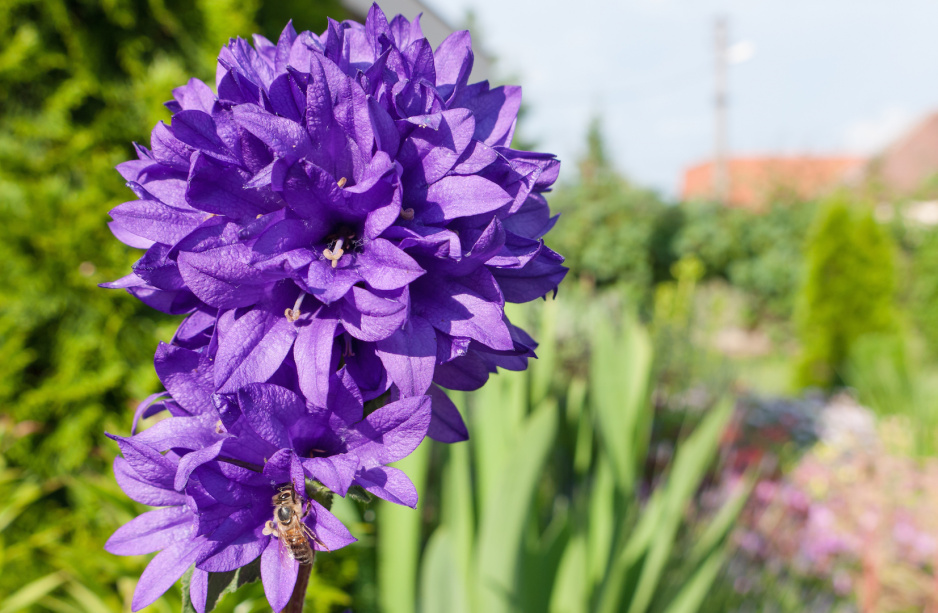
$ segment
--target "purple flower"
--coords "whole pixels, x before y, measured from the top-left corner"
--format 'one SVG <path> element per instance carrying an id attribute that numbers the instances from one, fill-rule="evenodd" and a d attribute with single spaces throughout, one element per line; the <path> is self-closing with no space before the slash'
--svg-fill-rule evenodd
<path id="1" fill-rule="evenodd" d="M 343 496 L 352 485 L 357 485 L 384 499 L 413 507 L 417 501 L 417 494 L 411 482 L 401 471 L 385 465 L 408 456 L 425 437 L 431 420 L 430 398 L 426 396 L 405 398 L 389 403 L 365 416 L 361 393 L 345 368 L 334 374 L 326 407 L 315 406 L 290 389 L 271 383 L 250 384 L 232 394 L 213 394 L 208 377 L 211 369 L 205 354 L 162 343 L 155 358 L 157 373 L 172 398 L 161 403 L 157 409 L 146 408 L 152 414 L 164 407 L 173 415 L 134 437 L 160 451 L 187 451 L 179 464 L 174 484 L 181 490 L 192 471 L 202 464 L 222 457 L 257 466 L 266 466 L 275 461 L 291 466 L 297 461 L 296 475 L 319 480 L 331 490 Z"/>
<path id="2" fill-rule="evenodd" d="M 137 146 L 138 158 L 118 167 L 138 199 L 112 209 L 111 229 L 124 243 L 147 250 L 128 276 L 107 286 L 122 287 L 150 305 L 170 313 L 189 313 L 173 342 L 188 349 L 202 348 L 213 361 L 212 387 L 221 394 L 233 393 L 247 385 L 293 375 L 304 396 L 316 406 L 326 406 L 335 372 L 344 367 L 367 402 L 391 390 L 393 397 L 433 396 L 432 437 L 448 442 L 468 436 L 458 412 L 435 385 L 467 391 L 480 387 L 497 368 L 524 369 L 536 343 L 504 315 L 505 302 L 526 302 L 554 291 L 566 272 L 561 257 L 543 245 L 542 237 L 555 223 L 542 194 L 555 182 L 560 165 L 552 155 L 510 149 L 521 88 L 467 82 L 473 59 L 468 32 L 456 32 L 433 51 L 418 25 L 398 16 L 389 23 L 375 4 L 365 24 L 332 22 L 321 36 L 286 27 L 276 45 L 257 35 L 253 46 L 238 38 L 220 51 L 215 92 L 197 79 L 174 91 L 172 124 L 154 127 L 150 149 Z"/>
<path id="3" fill-rule="evenodd" d="M 205 611 L 209 573 L 231 571 L 251 563 L 259 557 L 262 583 L 272 608 L 279 612 L 288 601 L 297 578 L 298 563 L 289 556 L 278 539 L 264 533 L 265 523 L 274 516 L 271 501 L 278 484 L 291 482 L 291 473 L 279 464 L 268 463 L 262 474 L 230 463 L 214 462 L 202 464 L 190 475 L 184 488 L 178 491 L 174 484 L 182 457 L 174 452 L 163 454 L 135 437 L 116 438 L 124 455 L 115 459 L 114 469 L 118 482 L 126 494 L 136 502 L 161 507 L 140 515 L 117 530 L 105 545 L 107 551 L 120 555 L 139 555 L 159 551 L 143 572 L 134 593 L 132 608 L 137 611 L 151 604 L 179 579 L 191 566 L 195 565 L 190 584 L 190 599 L 200 613 Z M 310 543 L 313 548 L 335 550 L 356 540 L 330 512 L 314 500 L 308 500 L 309 514 L 302 520 L 316 538 Z M 302 482 L 292 481 L 302 493 Z"/>
<path id="4" fill-rule="evenodd" d="M 292 483 L 302 495 L 306 479 L 315 479 L 342 496 L 352 486 L 358 486 L 383 499 L 413 507 L 417 504 L 417 490 L 402 471 L 385 465 L 409 455 L 425 437 L 430 423 L 430 399 L 426 396 L 404 398 L 364 415 L 361 393 L 344 368 L 334 375 L 326 408 L 311 404 L 293 391 L 272 383 L 251 384 L 231 394 L 214 394 L 207 354 L 163 343 L 157 352 L 155 366 L 168 394 L 138 408 L 136 419 L 166 410 L 171 416 L 128 438 L 116 437 L 124 457 L 116 459 L 114 469 L 119 485 L 133 500 L 162 508 L 144 514 L 120 528 L 107 543 L 108 552 L 132 556 L 161 550 L 143 573 L 134 596 L 134 611 L 154 601 L 194 563 L 190 597 L 198 610 L 204 611 L 208 573 L 232 571 L 261 557 L 261 575 L 270 605 L 279 611 L 288 600 L 296 580 L 297 565 L 264 527 L 273 516 L 272 497 L 281 483 Z M 344 526 L 324 507 L 311 499 L 305 523 L 314 537 L 312 547 L 334 550 L 355 540 Z"/>

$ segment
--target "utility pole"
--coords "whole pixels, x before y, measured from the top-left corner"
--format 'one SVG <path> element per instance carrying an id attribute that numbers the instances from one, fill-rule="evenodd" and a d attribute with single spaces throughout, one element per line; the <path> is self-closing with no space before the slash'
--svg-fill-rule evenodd
<path id="1" fill-rule="evenodd" d="M 715 123 L 714 150 L 712 185 L 714 197 L 720 204 L 726 204 L 729 191 L 729 180 L 727 164 L 727 19 L 721 15 L 715 22 L 715 89 L 714 103 Z"/>

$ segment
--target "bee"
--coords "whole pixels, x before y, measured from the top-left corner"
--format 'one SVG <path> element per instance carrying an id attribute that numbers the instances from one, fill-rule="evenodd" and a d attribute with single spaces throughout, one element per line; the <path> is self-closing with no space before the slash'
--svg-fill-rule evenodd
<path id="1" fill-rule="evenodd" d="M 274 508 L 273 521 L 267 521 L 263 530 L 263 534 L 277 536 L 282 545 L 286 548 L 291 558 L 302 564 L 311 564 L 313 559 L 313 550 L 309 542 L 313 541 L 328 550 L 324 543 L 317 538 L 301 520 L 309 514 L 309 507 L 304 507 L 292 483 L 288 483 L 277 487 L 277 493 L 271 498 Z"/>

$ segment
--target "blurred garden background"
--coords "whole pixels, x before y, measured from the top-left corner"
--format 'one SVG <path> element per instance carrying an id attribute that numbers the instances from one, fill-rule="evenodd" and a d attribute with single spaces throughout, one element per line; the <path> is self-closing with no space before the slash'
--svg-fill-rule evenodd
<path id="1" fill-rule="evenodd" d="M 938 138 L 938 128 L 926 121 L 879 155 L 835 167 L 816 157 L 715 160 L 687 170 L 680 194 L 664 195 L 628 178 L 616 164 L 599 114 L 583 133 L 580 159 L 567 159 L 550 203 L 561 216 L 548 241 L 572 269 L 556 298 L 516 307 L 510 314 L 539 340 L 538 359 L 523 373 L 503 372 L 477 393 L 452 395 L 468 418 L 471 441 L 449 446 L 427 440 L 405 463 L 422 497 L 416 511 L 362 500 L 337 500 L 333 511 L 363 539 L 340 551 L 317 556 L 307 608 L 315 613 L 502 612 L 849 612 L 938 611 Z M 146 557 L 113 557 L 101 548 L 112 531 L 142 511 L 119 491 L 109 468 L 118 448 L 103 433 L 129 434 L 133 406 L 159 388 L 151 361 L 158 342 L 170 338 L 177 322 L 122 293 L 96 286 L 124 275 L 138 255 L 111 237 L 106 211 L 132 197 L 114 169 L 167 113 L 161 103 L 192 75 L 212 84 L 217 50 L 233 35 L 276 37 L 290 17 L 299 29 L 324 30 L 327 18 L 361 17 L 356 4 L 329 0 L 4 0 L 0 7 L 0 611 L 126 611 Z M 258 583 L 218 598 L 218 611 L 245 613 L 268 606 Z M 181 598 L 178 584 L 148 611 L 179 611 Z M 535 146 L 522 117 L 515 147 Z"/>

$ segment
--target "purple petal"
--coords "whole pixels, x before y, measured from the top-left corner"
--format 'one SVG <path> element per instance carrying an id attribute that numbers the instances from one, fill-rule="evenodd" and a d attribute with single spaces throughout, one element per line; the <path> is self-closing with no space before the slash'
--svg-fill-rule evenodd
<path id="1" fill-rule="evenodd" d="M 400 134 L 388 112 L 374 98 L 369 97 L 368 102 L 373 124 L 373 129 L 379 150 L 385 152 L 390 156 L 396 156 L 400 146 Z"/>
<path id="2" fill-rule="evenodd" d="M 349 452 L 358 455 L 366 466 L 382 465 L 402 459 L 411 453 L 425 437 L 431 416 L 431 402 L 429 396 L 420 396 L 400 400 L 386 405 L 371 413 L 350 432 L 348 444 Z"/>
<path id="3" fill-rule="evenodd" d="M 530 195 L 516 213 L 507 217 L 502 223 L 506 230 L 515 234 L 536 240 L 544 236 L 553 226 L 557 220 L 557 216 L 551 217 L 549 208 L 546 201 L 542 195 L 536 193 Z"/>
<path id="4" fill-rule="evenodd" d="M 128 465 L 144 480 L 160 487 L 172 489 L 173 476 L 176 470 L 176 464 L 153 448 L 137 440 L 136 436 L 128 438 L 108 434 L 106 435 L 117 442 Z"/>
<path id="5" fill-rule="evenodd" d="M 204 545 L 204 540 L 187 537 L 174 542 L 154 557 L 142 573 L 135 590 L 132 601 L 132 610 L 137 611 L 151 604 L 164 593 L 185 573 L 188 568 L 197 558 Z"/>
<path id="6" fill-rule="evenodd" d="M 175 449 L 197 450 L 215 443 L 223 436 L 219 434 L 207 423 L 206 416 L 192 417 L 185 416 L 161 420 L 149 428 L 133 437 L 136 443 L 148 446 L 160 452 Z"/>
<path id="7" fill-rule="evenodd" d="M 297 335 L 297 328 L 281 313 L 273 313 L 267 309 L 255 308 L 236 320 L 234 324 L 219 340 L 219 347 L 214 369 L 216 390 L 223 393 L 233 392 L 250 383 L 267 381 L 277 370 L 290 350 Z"/>
<path id="8" fill-rule="evenodd" d="M 174 487 L 177 491 L 181 491 L 186 487 L 191 473 L 204 464 L 214 460 L 219 456 L 226 442 L 232 439 L 225 438 L 210 445 L 186 454 L 180 459 L 174 481 Z"/>
<path id="9" fill-rule="evenodd" d="M 205 216 L 204 212 L 173 207 L 155 200 L 144 199 L 123 203 L 108 212 L 113 219 L 116 228 L 147 240 L 169 245 L 173 245 L 199 226 Z"/>
<path id="10" fill-rule="evenodd" d="M 356 475 L 355 482 L 366 490 L 383 499 L 395 503 L 415 508 L 418 501 L 418 496 L 415 486 L 403 471 L 389 466 L 381 466 L 361 471 Z"/>
<path id="11" fill-rule="evenodd" d="M 250 265 L 251 253 L 249 248 L 242 244 L 233 244 L 201 252 L 181 252 L 178 258 L 179 270 L 187 286 L 201 300 L 214 308 L 227 309 L 254 305 L 266 295 L 267 287 L 278 274 L 260 270 Z"/>
<path id="12" fill-rule="evenodd" d="M 403 397 L 423 395 L 430 386 L 436 361 L 436 337 L 433 327 L 421 317 L 411 317 L 403 329 L 397 331 L 387 338 L 377 341 L 377 354 L 392 380 L 398 388 Z"/>
<path id="13" fill-rule="evenodd" d="M 404 287 L 426 272 L 414 259 L 385 239 L 378 238 L 368 243 L 362 253 L 357 257 L 361 267 L 361 275 L 371 288 L 379 290 L 392 290 Z"/>
<path id="14" fill-rule="evenodd" d="M 422 184 L 432 184 L 443 178 L 454 166 L 471 142 L 475 124 L 472 114 L 467 109 L 454 109 L 441 112 L 441 120 L 437 128 L 419 127 L 412 131 L 400 148 L 399 159 L 406 169 L 404 175 L 405 185 L 411 185 L 415 182 Z"/>
<path id="15" fill-rule="evenodd" d="M 568 269 L 562 265 L 563 257 L 544 246 L 540 251 L 537 256 L 521 269 L 493 269 L 492 274 L 497 281 L 507 301 L 521 303 L 543 297 L 552 292 L 556 292 L 558 285 L 567 273 Z"/>
<path id="16" fill-rule="evenodd" d="M 436 83 L 436 73 L 434 62 L 433 50 L 429 42 L 424 38 L 418 38 L 405 47 L 403 54 L 405 59 L 411 66 L 411 77 L 414 79 L 421 79 L 431 83 Z"/>
<path id="17" fill-rule="evenodd" d="M 143 249 L 148 249 L 156 242 L 140 236 L 129 231 L 124 228 L 116 221 L 112 221 L 108 223 L 108 228 L 117 239 L 126 245 L 134 248 Z"/>
<path id="18" fill-rule="evenodd" d="M 205 613 L 207 597 L 209 572 L 194 568 L 190 580 L 190 599 L 193 606 L 198 613 Z"/>
<path id="19" fill-rule="evenodd" d="M 355 286 L 339 304 L 343 326 L 350 335 L 360 340 L 372 342 L 386 338 L 402 327 L 407 318 L 407 308 L 406 295 L 400 300 L 395 300 L 378 295 L 363 288 Z"/>
<path id="20" fill-rule="evenodd" d="M 420 284 L 415 290 L 421 297 L 420 312 L 435 328 L 452 336 L 472 338 L 494 349 L 509 350 L 514 348 L 509 331 L 503 320 L 503 299 L 492 275 L 483 267 L 464 277 L 450 278 L 442 282 Z"/>
<path id="21" fill-rule="evenodd" d="M 236 219 L 255 216 L 270 212 L 274 207 L 271 194 L 266 195 L 260 191 L 245 188 L 245 179 L 235 167 L 227 166 L 206 155 L 197 153 L 191 166 L 186 193 L 186 201 L 193 207 L 199 210 Z"/>
<path id="22" fill-rule="evenodd" d="M 117 529 L 104 545 L 105 550 L 116 555 L 139 555 L 151 553 L 165 548 L 168 543 L 191 535 L 190 527 L 194 516 L 191 510 L 184 505 L 161 508 L 143 513 Z"/>
<path id="23" fill-rule="evenodd" d="M 238 391 L 238 401 L 245 417 L 256 433 L 275 447 L 283 449 L 293 447 L 289 431 L 293 424 L 307 414 L 306 406 L 302 398 L 292 391 L 276 385 L 264 384 L 251 384 Z"/>
<path id="24" fill-rule="evenodd" d="M 261 574 L 264 591 L 273 612 L 280 612 L 289 601 L 295 585 L 298 573 L 299 563 L 290 557 L 287 551 L 278 539 L 271 539 L 261 556 Z"/>
<path id="25" fill-rule="evenodd" d="M 327 305 L 343 298 L 354 285 L 362 281 L 361 268 L 353 263 L 353 255 L 344 255 L 339 261 L 338 266 L 334 269 L 331 262 L 318 259 L 310 263 L 306 279 L 307 286 L 313 291 L 317 299 Z M 361 256 L 355 256 L 356 260 Z"/>
<path id="26" fill-rule="evenodd" d="M 173 399 L 191 414 L 198 415 L 212 410 L 211 396 L 215 391 L 212 378 L 212 363 L 201 353 L 160 342 L 154 360 L 154 367 L 160 380 Z"/>
<path id="27" fill-rule="evenodd" d="M 517 86 L 502 86 L 489 90 L 487 81 L 467 86 L 459 94 L 451 105 L 467 108 L 472 111 L 476 119 L 475 138 L 491 146 L 510 146 L 518 112 L 521 102 L 521 88 Z"/>
<path id="28" fill-rule="evenodd" d="M 434 372 L 434 383 L 451 390 L 468 391 L 476 390 L 484 384 L 492 371 L 476 352 L 470 352 L 463 356 L 457 357 L 443 364 L 438 364 Z"/>
<path id="29" fill-rule="evenodd" d="M 501 186 L 480 176 L 446 176 L 428 187 L 426 202 L 417 214 L 423 223 L 438 223 L 455 219 L 494 211 L 511 202 L 512 198 Z"/>
<path id="30" fill-rule="evenodd" d="M 334 551 L 357 541 L 340 521 L 324 507 L 314 500 L 310 500 L 310 512 L 304 520 L 306 524 L 329 551 Z M 314 541 L 312 545 L 315 550 L 322 551 L 323 547 Z"/>
<path id="31" fill-rule="evenodd" d="M 477 140 L 473 140 L 457 161 L 451 172 L 452 174 L 465 175 L 470 175 L 478 173 L 498 159 L 499 155 L 493 148 Z"/>
<path id="32" fill-rule="evenodd" d="M 336 375 L 334 380 L 330 382 L 328 398 L 326 404 L 321 405 L 347 425 L 355 424 L 363 419 L 363 397 L 355 379 L 345 366 Z"/>
<path id="33" fill-rule="evenodd" d="M 435 52 L 436 83 L 441 92 L 454 89 L 458 87 L 465 86 L 471 72 L 473 63 L 473 55 L 471 47 L 471 37 L 468 31 L 458 31 L 450 34 L 437 48 Z"/>
<path id="34" fill-rule="evenodd" d="M 305 476 L 304 467 L 296 453 L 291 449 L 280 449 L 270 457 L 264 466 L 263 473 L 264 477 L 274 483 L 284 483 L 289 482 L 299 491 L 305 491 Z"/>
<path id="35" fill-rule="evenodd" d="M 360 389 L 362 398 L 367 401 L 379 397 L 389 389 L 391 384 L 388 378 L 387 373 L 376 353 L 375 344 L 356 340 L 345 334 L 345 338 L 349 339 L 349 346 L 352 350 L 352 354 L 345 357 L 348 373 L 355 381 Z"/>
<path id="36" fill-rule="evenodd" d="M 437 385 L 431 385 L 428 392 L 432 400 L 432 414 L 427 434 L 431 438 L 439 442 L 452 443 L 468 440 L 469 436 L 468 430 L 457 408 L 450 398 Z"/>
<path id="37" fill-rule="evenodd" d="M 128 497 L 137 502 L 153 506 L 160 506 L 183 505 L 186 501 L 185 495 L 175 491 L 171 488 L 162 487 L 144 479 L 132 468 L 124 458 L 116 457 L 113 466 L 116 481 L 121 489 Z"/>
<path id="38" fill-rule="evenodd" d="M 203 111 L 207 113 L 211 113 L 216 98 L 209 86 L 200 80 L 192 77 L 185 86 L 178 87 L 173 90 L 173 96 L 179 105 L 180 109 L 195 109 Z"/>
<path id="39" fill-rule="evenodd" d="M 312 146 L 308 133 L 301 124 L 284 117 L 278 117 L 255 105 L 247 104 L 235 106 L 234 115 L 236 121 L 272 149 L 278 156 L 291 161 L 304 157 L 311 152 Z"/>
<path id="40" fill-rule="evenodd" d="M 333 319 L 312 318 L 306 325 L 299 326 L 294 349 L 294 356 L 297 366 L 300 389 L 309 402 L 320 407 L 326 407 L 330 376 L 337 368 L 338 356 L 334 356 L 333 350 L 337 321 Z"/>
<path id="41" fill-rule="evenodd" d="M 218 134 L 215 122 L 209 113 L 199 110 L 182 110 L 174 115 L 172 119 L 171 128 L 174 134 L 179 140 L 197 150 L 204 151 L 223 161 L 234 163 L 238 162 L 230 153 Z"/>
<path id="42" fill-rule="evenodd" d="M 301 459 L 301 463 L 310 478 L 318 480 L 333 492 L 344 497 L 354 478 L 359 466 L 357 457 L 345 454 L 328 457 L 305 458 Z"/>
<path id="43" fill-rule="evenodd" d="M 165 399 L 165 392 L 159 392 L 150 395 L 138 404 L 134 412 L 134 416 L 131 431 L 132 435 L 136 433 L 138 423 L 140 419 L 144 419 L 152 416 L 166 409 L 164 403 L 154 403 L 159 399 Z"/>
<path id="44" fill-rule="evenodd" d="M 203 553 L 203 558 L 197 564 L 198 568 L 211 572 L 229 572 L 253 562 L 264 550 L 268 545 L 270 540 L 277 540 L 262 534 L 263 524 L 256 509 L 239 509 L 224 521 L 209 537 L 209 542 L 213 544 L 213 549 Z M 207 557 L 204 553 L 211 553 Z"/>

